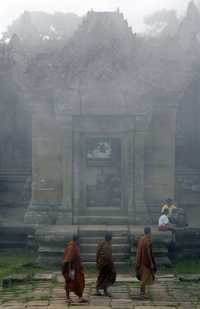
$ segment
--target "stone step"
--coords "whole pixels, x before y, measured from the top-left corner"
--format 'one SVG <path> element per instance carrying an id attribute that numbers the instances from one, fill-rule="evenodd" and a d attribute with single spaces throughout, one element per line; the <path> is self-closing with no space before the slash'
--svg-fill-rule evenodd
<path id="1" fill-rule="evenodd" d="M 91 225 L 96 224 L 109 225 L 119 225 L 128 224 L 128 217 L 126 216 L 79 216 L 78 220 L 78 224 L 87 224 Z"/>
<path id="2" fill-rule="evenodd" d="M 113 244 L 112 246 L 112 250 L 113 254 L 123 252 L 123 253 L 127 253 L 129 252 L 129 248 L 128 244 L 123 245 L 121 244 Z M 98 244 L 85 244 L 87 243 L 84 244 L 80 246 L 81 253 L 96 253 L 97 245 Z"/>
<path id="3" fill-rule="evenodd" d="M 172 264 L 170 260 L 167 256 L 162 256 L 164 257 L 155 257 L 156 265 L 159 267 L 172 267 Z M 132 259 L 132 263 L 134 267 L 136 263 L 136 258 L 135 255 Z"/>
<path id="4" fill-rule="evenodd" d="M 81 245 L 84 244 L 96 244 L 100 241 L 104 240 L 104 235 L 100 236 L 96 236 L 92 237 L 92 236 L 85 237 L 81 237 L 80 239 L 80 243 Z M 117 236 L 113 236 L 112 238 L 112 242 L 113 246 L 115 244 L 128 244 L 128 236 L 123 236 L 121 237 Z"/>
<path id="5" fill-rule="evenodd" d="M 154 256 L 160 258 L 158 257 L 168 256 L 168 250 L 164 248 L 159 250 L 154 249 L 153 252 L 154 252 Z M 136 256 L 136 251 L 137 250 L 133 251 L 132 256 Z"/>
<path id="6" fill-rule="evenodd" d="M 39 262 L 43 260 L 44 262 L 46 259 L 47 263 L 50 263 L 60 265 L 62 264 L 63 252 L 61 252 L 58 250 L 47 250 L 39 250 L 39 256 L 38 260 Z M 81 259 L 84 264 L 87 263 L 91 263 L 91 262 L 95 263 L 96 259 L 96 253 L 82 253 L 81 255 Z M 118 253 L 114 253 L 116 254 L 113 254 L 113 258 L 114 262 L 128 263 L 129 254 Z"/>
<path id="7" fill-rule="evenodd" d="M 83 262 L 95 262 L 96 260 L 96 254 L 92 253 L 83 253 L 82 255 L 81 253 L 81 258 Z M 114 262 L 117 261 L 115 262 L 120 262 L 128 260 L 129 255 L 126 253 L 115 253 L 114 255 L 113 253 L 113 258 Z"/>
<path id="8" fill-rule="evenodd" d="M 53 255 L 48 253 L 49 254 L 46 254 L 40 253 L 39 257 L 37 261 L 38 265 L 48 268 L 51 265 L 60 266 L 61 268 L 62 262 L 62 257 L 64 256 L 59 253 L 54 252 Z M 122 266 L 130 266 L 130 264 L 129 257 L 125 255 L 126 256 L 122 255 L 116 254 L 112 256 L 114 257 L 113 258 L 115 265 Z M 81 259 L 84 265 L 89 267 L 91 266 L 96 267 L 96 256 L 93 254 L 86 254 L 88 255 L 81 254 Z M 156 262 L 157 266 L 171 267 L 172 265 L 168 257 L 166 256 L 164 257 L 156 257 Z M 131 260 L 131 267 L 134 268 L 136 257 L 134 256 Z"/>
<path id="9" fill-rule="evenodd" d="M 104 239 L 105 235 L 106 232 L 108 231 L 112 232 L 112 236 L 114 240 L 116 236 L 117 237 L 120 237 L 128 239 L 128 229 L 127 231 L 126 227 L 122 227 L 122 228 L 118 230 L 112 229 L 112 226 L 109 226 L 109 228 L 105 226 L 104 228 L 99 229 L 95 229 L 95 230 L 91 228 L 79 229 L 79 233 L 80 239 L 89 238 L 94 238 L 99 239 L 97 238 Z"/>
<path id="10" fill-rule="evenodd" d="M 114 264 L 116 269 L 118 270 L 122 269 L 131 267 L 130 266 L 128 262 L 127 264 L 127 261 L 115 261 Z M 96 268 L 96 262 L 83 262 L 83 265 L 91 270 L 92 268 L 92 270 L 96 270 L 97 266 Z"/>
<path id="11" fill-rule="evenodd" d="M 50 266 L 54 266 L 62 268 L 61 267 L 62 263 L 62 259 L 60 259 L 56 256 L 46 256 L 40 255 L 38 259 L 37 260 L 37 264 L 45 268 L 49 268 Z M 124 259 L 124 261 L 114 261 L 114 262 L 116 269 L 124 269 L 125 267 L 129 267 L 129 263 Z M 83 265 L 91 270 L 91 269 L 96 270 L 96 264 L 95 260 L 91 261 L 84 261 L 82 260 Z"/>
<path id="12" fill-rule="evenodd" d="M 81 214 L 79 215 L 86 216 L 101 216 L 105 217 L 105 213 L 106 215 L 107 216 L 122 216 L 127 216 L 127 210 L 122 209 L 117 207 L 88 207 L 86 212 L 79 213 Z"/>

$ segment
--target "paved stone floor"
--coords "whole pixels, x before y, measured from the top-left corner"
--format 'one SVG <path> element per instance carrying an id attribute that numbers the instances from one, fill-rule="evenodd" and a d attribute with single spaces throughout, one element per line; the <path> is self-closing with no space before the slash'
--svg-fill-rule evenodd
<path id="1" fill-rule="evenodd" d="M 137 280 L 130 275 L 119 275 L 116 283 L 112 289 L 113 298 L 111 298 L 94 296 L 95 290 L 95 276 L 93 273 L 86 278 L 86 284 L 85 295 L 88 299 L 89 303 L 85 305 L 81 305 L 76 302 L 77 298 L 72 295 L 73 303 L 69 306 L 65 300 L 65 295 L 63 287 L 64 283 L 62 277 L 56 273 L 51 274 L 42 274 L 35 276 L 35 278 L 28 283 L 18 283 L 11 287 L 6 289 L 0 288 L 0 309 L 21 309 L 25 308 L 32 309 L 63 309 L 68 307 L 79 309 L 81 308 L 106 309 L 167 309 L 200 309 L 200 283 L 191 281 L 187 282 L 183 282 L 172 275 L 163 275 L 157 276 L 156 282 L 150 287 L 149 292 L 150 297 L 148 301 L 142 301 L 138 298 L 139 292 L 139 284 Z"/>

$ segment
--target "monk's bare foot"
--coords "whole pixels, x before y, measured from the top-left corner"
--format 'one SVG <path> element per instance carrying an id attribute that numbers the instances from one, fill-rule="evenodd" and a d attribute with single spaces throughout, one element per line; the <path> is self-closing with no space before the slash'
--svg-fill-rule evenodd
<path id="1" fill-rule="evenodd" d="M 144 300 L 145 298 L 144 299 L 144 294 L 140 294 L 140 298 L 139 296 L 140 300 Z"/>
<path id="2" fill-rule="evenodd" d="M 108 297 L 112 297 L 112 295 L 106 288 L 104 291 L 104 295 Z"/>
<path id="3" fill-rule="evenodd" d="M 148 300 L 149 298 L 150 297 L 146 294 L 140 294 L 140 299 L 143 300 Z"/>
<path id="4" fill-rule="evenodd" d="M 103 295 L 99 289 L 96 289 L 95 297 L 96 296 L 103 296 Z"/>
<path id="5" fill-rule="evenodd" d="M 79 297 L 79 303 L 88 303 L 88 300 L 85 299 L 81 297 L 80 299 Z"/>

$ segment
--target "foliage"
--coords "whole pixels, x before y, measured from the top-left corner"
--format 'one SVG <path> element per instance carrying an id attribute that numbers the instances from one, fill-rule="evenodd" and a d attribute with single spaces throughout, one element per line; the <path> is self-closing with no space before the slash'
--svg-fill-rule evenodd
<path id="1" fill-rule="evenodd" d="M 19 250 L 14 251 L 8 250 L 9 251 L 4 251 L 0 253 L 0 279 L 1 279 L 6 276 L 16 274 L 26 274 L 31 276 L 33 274 L 40 270 L 41 272 L 41 269 L 40 269 L 34 265 L 36 260 L 36 257 L 34 253 L 29 251 L 25 251 Z"/>

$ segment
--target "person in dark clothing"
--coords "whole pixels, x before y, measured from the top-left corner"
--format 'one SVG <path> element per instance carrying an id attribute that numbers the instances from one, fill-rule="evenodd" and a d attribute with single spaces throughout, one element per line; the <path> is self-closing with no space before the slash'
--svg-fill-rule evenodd
<path id="1" fill-rule="evenodd" d="M 110 233 L 106 233 L 104 241 L 100 242 L 97 248 L 96 257 L 96 262 L 97 268 L 99 272 L 96 285 L 96 295 L 100 296 L 102 295 L 100 290 L 104 290 L 104 295 L 107 296 L 111 297 L 111 295 L 108 291 L 108 287 L 113 285 L 116 279 L 116 273 L 113 261 L 112 254 L 112 234 Z"/>

